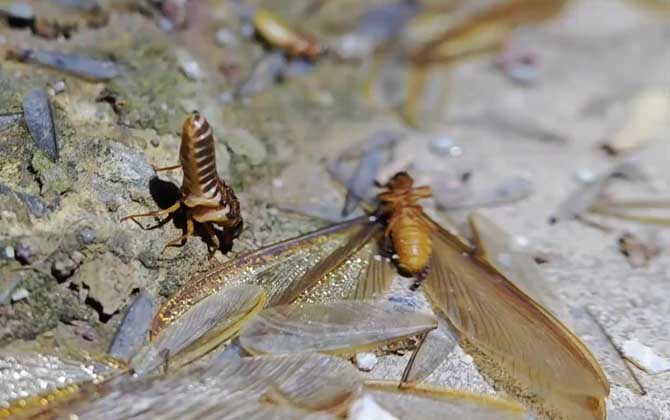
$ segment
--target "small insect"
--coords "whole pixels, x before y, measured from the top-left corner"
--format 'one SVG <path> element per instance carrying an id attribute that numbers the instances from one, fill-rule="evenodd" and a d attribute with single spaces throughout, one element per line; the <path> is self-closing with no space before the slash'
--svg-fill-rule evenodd
<path id="1" fill-rule="evenodd" d="M 378 195 L 379 205 L 371 214 L 346 221 L 247 253 L 193 279 L 164 304 L 153 321 L 151 335 L 155 336 L 204 298 L 231 284 L 250 283 L 261 285 L 268 293 L 268 306 L 305 302 L 379 298 L 387 292 L 397 270 L 415 276 L 414 288 L 420 285 L 437 310 L 443 313 L 462 339 L 475 347 L 533 395 L 542 407 L 551 412 L 557 412 L 565 418 L 601 420 L 605 418 L 605 399 L 609 392 L 609 384 L 598 362 L 578 337 L 495 266 L 484 249 L 441 227 L 423 212 L 418 200 L 431 196 L 429 188 L 415 185 L 408 173 L 397 173 L 385 186 L 385 190 Z"/>
<path id="2" fill-rule="evenodd" d="M 234 192 L 218 175 L 216 165 L 214 141 L 212 130 L 207 120 L 197 112 L 193 112 L 186 120 L 182 129 L 182 140 L 180 150 L 180 163 L 173 166 L 155 169 L 156 172 L 181 168 L 183 172 L 183 179 L 181 187 L 181 198 L 173 205 L 166 209 L 143 214 L 128 215 L 120 221 L 144 217 L 166 215 L 170 217 L 183 206 L 186 211 L 186 233 L 180 237 L 167 243 L 165 247 L 182 245 L 195 232 L 195 222 L 201 223 L 214 246 L 210 251 L 210 258 L 221 245 L 216 231 L 218 226 L 236 238 L 242 230 L 243 222 L 240 212 L 239 202 Z M 158 224 L 162 225 L 168 219 Z"/>
<path id="3" fill-rule="evenodd" d="M 312 60 L 318 58 L 324 51 L 319 42 L 311 36 L 297 32 L 275 15 L 264 9 L 258 9 L 254 14 L 253 20 L 254 26 L 259 35 L 268 43 L 272 46 L 286 51 L 289 56 L 306 58 Z"/>

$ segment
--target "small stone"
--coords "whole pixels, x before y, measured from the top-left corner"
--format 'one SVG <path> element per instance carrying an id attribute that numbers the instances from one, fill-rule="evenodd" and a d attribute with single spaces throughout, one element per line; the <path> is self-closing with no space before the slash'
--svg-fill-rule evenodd
<path id="1" fill-rule="evenodd" d="M 24 242 L 19 242 L 16 247 L 15 250 L 16 259 L 23 264 L 31 264 L 36 260 L 36 256 L 30 245 Z"/>
<path id="2" fill-rule="evenodd" d="M 85 258 L 84 254 L 79 251 L 76 250 L 71 253 L 70 257 L 74 263 L 78 266 L 82 263 Z"/>
<path id="3" fill-rule="evenodd" d="M 79 237 L 82 243 L 87 245 L 92 243 L 95 241 L 96 237 L 96 233 L 94 229 L 90 227 L 83 227 L 79 232 Z"/>
<path id="4" fill-rule="evenodd" d="M 31 20 L 35 18 L 34 10 L 31 5 L 25 2 L 16 2 L 11 4 L 8 11 L 10 16 L 15 19 L 27 20 Z"/>
<path id="5" fill-rule="evenodd" d="M 449 136 L 444 135 L 435 138 L 431 141 L 429 147 L 431 152 L 439 156 L 450 157 L 456 157 L 462 155 L 463 151 L 462 148 L 455 143 L 454 139 Z"/>
<path id="6" fill-rule="evenodd" d="M 190 79 L 196 81 L 205 79 L 205 75 L 201 68 L 199 64 L 189 53 L 184 50 L 178 50 L 176 53 L 176 57 L 179 64 L 180 68 L 186 77 Z"/>
<path id="7" fill-rule="evenodd" d="M 229 47 L 234 48 L 239 46 L 239 40 L 236 34 L 232 31 L 226 28 L 222 28 L 216 32 L 215 37 L 217 44 L 223 47 Z"/>
<path id="8" fill-rule="evenodd" d="M 64 257 L 66 258 L 59 259 L 53 262 L 52 267 L 52 272 L 58 279 L 63 280 L 68 278 L 74 271 L 78 267 L 77 263 L 68 257 Z"/>
<path id="9" fill-rule="evenodd" d="M 267 150 L 265 144 L 246 129 L 239 128 L 226 131 L 224 139 L 227 145 L 229 146 L 233 153 L 244 157 L 248 159 L 249 163 L 253 166 L 259 165 L 265 161 L 267 157 Z"/>
<path id="10" fill-rule="evenodd" d="M 654 353 L 653 349 L 642 344 L 635 340 L 627 340 L 622 347 L 623 356 L 641 369 L 648 373 L 653 375 L 667 371 L 670 371 L 670 359 L 659 356 Z"/>
<path id="11" fill-rule="evenodd" d="M 380 407 L 372 397 L 368 395 L 364 395 L 355 401 L 351 406 L 348 418 L 352 420 L 397 420 L 397 418 L 381 407 Z"/>
<path id="12" fill-rule="evenodd" d="M 52 89 L 53 89 L 55 94 L 61 93 L 65 91 L 66 87 L 65 83 L 63 80 L 59 80 L 52 85 Z"/>
<path id="13" fill-rule="evenodd" d="M 153 137 L 150 142 L 150 144 L 154 147 L 158 147 L 160 144 L 160 139 L 157 137 Z"/>
<path id="14" fill-rule="evenodd" d="M 21 300 L 26 299 L 29 295 L 29 293 L 27 289 L 23 288 L 19 288 L 12 293 L 11 298 L 12 302 L 17 302 Z"/>
<path id="15" fill-rule="evenodd" d="M 15 257 L 15 251 L 13 247 L 12 246 L 8 246 L 4 248 L 3 253 L 4 257 L 8 259 L 14 259 Z"/>
<path id="16" fill-rule="evenodd" d="M 377 356 L 373 353 L 363 352 L 365 353 L 359 353 L 355 355 L 354 360 L 359 370 L 367 372 L 371 371 L 376 365 L 378 361 Z"/>
<path id="17" fill-rule="evenodd" d="M 580 169 L 575 173 L 575 177 L 580 183 L 585 184 L 589 184 L 593 183 L 596 179 L 597 178 L 596 174 L 592 171 L 588 169 Z"/>

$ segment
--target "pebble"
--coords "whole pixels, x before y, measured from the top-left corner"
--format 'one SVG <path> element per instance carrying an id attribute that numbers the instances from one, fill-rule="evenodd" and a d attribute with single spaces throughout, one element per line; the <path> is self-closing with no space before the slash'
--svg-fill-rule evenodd
<path id="1" fill-rule="evenodd" d="M 82 243 L 86 244 L 86 245 L 90 244 L 94 242 L 96 238 L 96 233 L 94 229 L 90 227 L 83 227 L 79 232 L 79 237 Z"/>
<path id="2" fill-rule="evenodd" d="M 21 300 L 26 299 L 29 295 L 29 293 L 27 289 L 23 288 L 19 288 L 12 293 L 11 298 L 12 302 L 17 302 Z"/>
<path id="3" fill-rule="evenodd" d="M 27 243 L 23 242 L 19 242 L 15 249 L 15 253 L 16 259 L 20 262 L 24 264 L 29 264 L 35 261 L 35 255 L 31 247 Z"/>
<path id="4" fill-rule="evenodd" d="M 52 271 L 54 275 L 58 278 L 62 280 L 68 278 L 74 271 L 77 268 L 78 264 L 69 257 L 65 257 L 57 260 L 53 262 L 52 267 Z"/>
<path id="5" fill-rule="evenodd" d="M 27 20 L 31 20 L 35 18 L 34 10 L 31 5 L 25 2 L 16 2 L 11 4 L 8 11 L 10 16 L 15 19 Z"/>
<path id="6" fill-rule="evenodd" d="M 463 154 L 463 149 L 455 143 L 454 139 L 448 136 L 440 136 L 431 140 L 429 147 L 432 153 L 441 156 L 457 157 Z"/>
<path id="7" fill-rule="evenodd" d="M 397 420 L 397 418 L 381 407 L 380 407 L 372 397 L 368 395 L 364 395 L 355 401 L 351 406 L 348 418 L 352 420 Z"/>
<path id="8" fill-rule="evenodd" d="M 61 93 L 65 91 L 66 87 L 65 83 L 63 80 L 59 80 L 52 85 L 52 89 L 53 89 L 55 94 Z"/>
<path id="9" fill-rule="evenodd" d="M 85 258 L 84 254 L 79 251 L 76 250 L 72 252 L 70 256 L 71 260 L 78 266 L 82 263 Z"/>
<path id="10" fill-rule="evenodd" d="M 205 79 L 205 75 L 199 64 L 189 53 L 184 50 L 177 50 L 176 55 L 177 60 L 180 68 L 186 77 L 192 80 L 197 81 Z"/>
<path id="11" fill-rule="evenodd" d="M 3 255 L 8 259 L 14 259 L 15 257 L 15 251 L 13 247 L 11 246 L 6 246 L 3 251 Z"/>
<path id="12" fill-rule="evenodd" d="M 624 357 L 646 372 L 652 375 L 668 371 L 670 371 L 670 359 L 659 356 L 651 348 L 644 345 L 635 340 L 628 340 L 622 345 L 622 350 Z"/>
<path id="13" fill-rule="evenodd" d="M 150 142 L 150 144 L 154 147 L 158 147 L 160 144 L 160 139 L 157 137 L 153 137 Z"/>
<path id="14" fill-rule="evenodd" d="M 367 372 L 371 371 L 375 367 L 378 362 L 377 356 L 374 353 L 365 352 L 361 353 L 355 354 L 354 361 L 357 366 L 359 370 Z"/>
<path id="15" fill-rule="evenodd" d="M 588 169 L 580 169 L 575 173 L 575 177 L 580 183 L 585 184 L 589 184 L 593 183 L 596 179 L 597 178 L 596 174 L 592 171 Z"/>
<path id="16" fill-rule="evenodd" d="M 23 116 L 22 113 L 12 113 L 0 115 L 0 131 L 7 129 L 19 123 Z"/>
<path id="17" fill-rule="evenodd" d="M 87 80 L 98 81 L 103 81 L 112 79 L 125 73 L 126 67 L 113 61 L 105 60 L 100 60 L 77 54 L 63 52 L 52 50 L 35 50 L 25 49 L 17 52 L 13 58 L 19 61 L 33 63 L 56 69 L 65 73 L 79 77 Z M 58 91 L 54 86 L 54 92 Z"/>
<path id="18" fill-rule="evenodd" d="M 239 40 L 236 34 L 231 30 L 226 28 L 222 28 L 216 32 L 215 37 L 217 44 L 223 47 L 230 47 L 234 48 L 239 46 Z"/>

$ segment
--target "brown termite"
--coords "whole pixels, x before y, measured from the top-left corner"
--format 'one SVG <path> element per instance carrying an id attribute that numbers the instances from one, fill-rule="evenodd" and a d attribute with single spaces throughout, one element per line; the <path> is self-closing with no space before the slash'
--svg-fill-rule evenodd
<path id="1" fill-rule="evenodd" d="M 311 36 L 298 32 L 292 28 L 278 17 L 264 9 L 258 9 L 254 14 L 253 20 L 255 29 L 262 38 L 269 44 L 274 47 L 284 50 L 286 54 L 292 57 L 301 57 L 313 60 L 319 57 L 324 51 L 319 42 Z"/>
<path id="2" fill-rule="evenodd" d="M 166 215 L 170 218 L 178 210 L 183 207 L 186 215 L 186 231 L 184 235 L 168 242 L 165 247 L 183 245 L 189 236 L 193 235 L 195 228 L 195 222 L 201 223 L 214 246 L 210 251 L 210 258 L 220 246 L 219 238 L 216 233 L 216 227 L 231 233 L 233 238 L 237 237 L 241 231 L 243 222 L 240 212 L 239 202 L 234 192 L 218 175 L 216 165 L 214 141 L 212 130 L 207 120 L 196 111 L 187 118 L 183 125 L 180 152 L 180 163 L 176 165 L 162 168 L 155 168 L 156 172 L 171 170 L 181 168 L 183 172 L 183 178 L 180 190 L 181 194 L 180 200 L 167 209 L 141 214 L 135 214 L 124 217 L 121 221 L 130 220 L 136 221 L 134 218 Z"/>

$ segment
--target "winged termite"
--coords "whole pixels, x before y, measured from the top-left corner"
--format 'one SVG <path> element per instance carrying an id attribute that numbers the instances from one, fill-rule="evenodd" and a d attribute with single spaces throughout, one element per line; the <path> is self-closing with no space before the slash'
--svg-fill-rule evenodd
<path id="1" fill-rule="evenodd" d="M 586 214 L 591 211 L 596 204 L 598 204 L 606 188 L 612 180 L 617 177 L 621 177 L 632 180 L 643 180 L 647 177 L 642 170 L 632 163 L 625 162 L 619 164 L 599 175 L 591 182 L 582 186 L 570 194 L 561 204 L 555 213 L 548 221 L 553 224 L 563 219 L 574 219 L 585 220 Z"/>
<path id="2" fill-rule="evenodd" d="M 609 385 L 598 363 L 580 340 L 547 310 L 530 297 L 490 263 L 477 249 L 458 236 L 440 227 L 423 212 L 416 199 L 429 196 L 430 190 L 425 187 L 414 187 L 412 179 L 404 172 L 393 177 L 379 197 L 382 204 L 372 217 L 361 217 L 245 254 L 188 283 L 160 309 L 152 325 L 154 335 L 205 296 L 218 290 L 226 284 L 255 283 L 266 287 L 270 305 L 285 304 L 295 301 L 332 301 L 344 298 L 365 298 L 381 294 L 388 288 L 393 273 L 380 247 L 383 242 L 398 255 L 396 265 L 410 275 L 427 276 L 424 289 L 435 307 L 443 313 L 460 334 L 462 343 L 471 344 L 499 367 L 505 374 L 537 398 L 541 406 L 558 412 L 566 418 L 583 419 L 604 419 L 604 398 L 608 395 Z M 553 354 L 548 361 L 545 354 Z"/>
<path id="3" fill-rule="evenodd" d="M 613 155 L 624 154 L 640 147 L 645 143 L 653 138 L 670 125 L 670 94 L 666 88 L 660 89 L 647 89 L 637 94 L 632 100 L 629 106 L 628 116 L 622 127 L 612 135 L 611 139 L 607 143 L 603 145 L 603 149 Z"/>
<path id="4" fill-rule="evenodd" d="M 399 388 L 397 383 L 384 381 L 365 381 L 365 393 L 370 396 L 384 409 L 399 419 L 419 419 L 438 418 L 482 420 L 520 420 L 528 418 L 526 409 L 517 403 L 501 399 L 478 394 L 423 385 L 417 385 Z"/>
<path id="5" fill-rule="evenodd" d="M 254 26 L 259 35 L 272 46 L 284 50 L 289 55 L 295 57 L 304 57 L 310 59 L 316 59 L 323 53 L 323 49 L 319 42 L 313 37 L 297 32 L 277 16 L 266 10 L 260 8 L 254 12 L 253 20 Z"/>
<path id="6" fill-rule="evenodd" d="M 186 208 L 186 233 L 182 236 L 167 243 L 164 249 L 182 243 L 194 234 L 195 222 L 202 224 L 214 246 L 210 251 L 210 258 L 220 246 L 220 240 L 216 230 L 220 229 L 230 234 L 233 239 L 239 235 L 243 222 L 240 212 L 239 202 L 234 192 L 219 176 L 217 172 L 213 131 L 207 120 L 196 111 L 191 114 L 185 121 L 182 128 L 182 137 L 179 157 L 180 161 L 178 165 L 161 168 L 155 168 L 156 172 L 181 168 L 183 172 L 183 177 L 180 200 L 170 207 L 166 209 L 143 214 L 135 214 L 124 217 L 121 221 L 143 217 L 165 215 L 170 217 L 181 208 Z"/>
<path id="7" fill-rule="evenodd" d="M 377 71 L 382 74 L 387 71 L 385 67 L 402 69 L 393 72 L 404 74 L 405 86 L 399 106 L 400 113 L 407 123 L 413 126 L 425 126 L 430 118 L 431 110 L 443 102 L 445 87 L 445 71 L 442 67 L 452 65 L 466 58 L 501 49 L 507 41 L 515 28 L 548 19 L 561 11 L 567 0 L 505 0 L 487 4 L 484 8 L 467 8 L 462 18 L 457 21 L 450 15 L 445 16 L 441 28 L 448 27 L 425 41 L 420 37 L 416 48 L 417 40 L 407 42 L 399 54 L 396 46 L 390 47 L 391 55 L 404 55 L 404 58 L 388 60 L 382 59 L 385 52 L 381 51 L 370 79 L 375 80 Z M 420 14 L 415 20 L 420 23 L 424 20 Z M 369 88 L 374 83 L 367 83 Z"/>
<path id="8" fill-rule="evenodd" d="M 298 352 L 323 352 L 333 354 L 349 354 L 372 349 L 406 338 L 425 333 L 437 327 L 437 321 L 433 315 L 413 311 L 401 305 L 390 302 L 368 301 L 337 301 L 326 303 L 276 306 L 265 310 L 243 327 L 240 336 L 240 343 L 250 354 L 288 354 Z"/>

